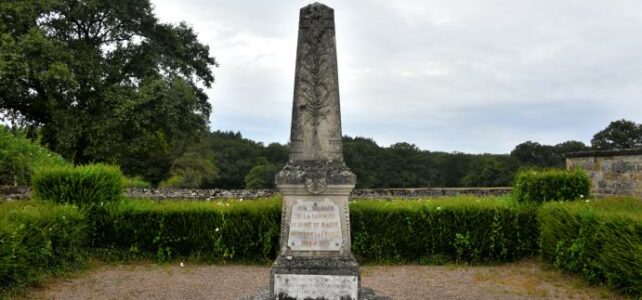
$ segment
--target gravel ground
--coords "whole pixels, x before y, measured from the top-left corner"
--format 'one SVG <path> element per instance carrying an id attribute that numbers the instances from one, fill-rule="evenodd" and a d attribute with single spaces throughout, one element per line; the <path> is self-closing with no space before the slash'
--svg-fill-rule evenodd
<path id="1" fill-rule="evenodd" d="M 557 271 L 544 268 L 539 261 L 524 261 L 516 263 L 493 266 L 470 267 L 466 266 L 366 266 L 361 268 L 362 272 L 363 286 L 372 288 L 380 294 L 397 299 L 417 300 L 432 299 L 619 299 L 623 298 L 602 288 L 589 287 L 580 279 L 563 275 Z M 36 299 L 235 299 L 253 296 L 262 288 L 268 285 L 269 266 L 211 265 L 186 265 L 182 267 L 177 263 L 169 265 L 150 264 L 127 265 L 99 265 L 86 271 L 79 272 L 67 278 L 53 280 L 40 288 L 34 288 L 21 298 Z"/>

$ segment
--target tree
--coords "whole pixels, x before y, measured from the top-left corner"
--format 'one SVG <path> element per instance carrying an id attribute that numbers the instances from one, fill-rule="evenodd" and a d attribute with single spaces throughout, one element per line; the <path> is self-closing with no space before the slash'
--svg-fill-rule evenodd
<path id="1" fill-rule="evenodd" d="M 592 147 L 595 149 L 603 150 L 618 149 L 622 149 L 642 147 L 642 124 L 637 124 L 634 122 L 622 119 L 610 123 L 606 128 L 594 135 L 591 141 Z"/>
<path id="2" fill-rule="evenodd" d="M 589 147 L 584 144 L 583 142 L 579 141 L 570 140 L 565 142 L 558 144 L 554 146 L 555 150 L 554 151 L 562 155 L 573 152 L 584 151 L 589 150 Z"/>
<path id="3" fill-rule="evenodd" d="M 358 178 L 356 188 L 372 188 L 379 185 L 379 180 L 382 149 L 371 138 L 356 137 L 354 138 L 346 136 L 343 139 L 343 145 L 344 159 L 346 164 L 357 177 Z"/>
<path id="4" fill-rule="evenodd" d="M 120 164 L 128 175 L 140 174 L 155 184 L 166 177 L 173 163 L 198 134 L 206 129 L 211 108 L 203 89 L 210 87 L 214 80 L 211 67 L 218 65 L 206 46 L 200 43 L 192 29 L 183 23 L 174 25 L 160 23 L 154 16 L 149 0 L 44 0 L 40 1 L 17 0 L 0 2 L 0 111 L 0 115 L 12 122 L 17 122 L 42 132 L 42 141 L 51 149 L 76 163 L 99 161 Z"/>
<path id="5" fill-rule="evenodd" d="M 214 158 L 206 156 L 203 152 L 191 151 L 187 151 L 182 156 L 175 160 L 170 170 L 170 176 L 166 181 L 161 182 L 161 186 L 171 187 L 192 188 L 201 188 L 206 182 L 216 180 L 219 176 L 217 167 L 213 164 Z"/>
<path id="6" fill-rule="evenodd" d="M 533 167 L 560 167 L 563 163 L 563 157 L 556 153 L 554 146 L 542 145 L 536 142 L 528 141 L 516 146 L 514 150 L 509 154 L 519 160 L 523 165 Z"/>
<path id="7" fill-rule="evenodd" d="M 275 176 L 281 168 L 276 165 L 269 162 L 263 157 L 261 157 L 257 165 L 254 166 L 246 175 L 244 179 L 246 189 L 273 188 L 275 180 Z"/>
<path id="8" fill-rule="evenodd" d="M 483 154 L 481 155 L 477 155 L 467 174 L 460 180 L 464 186 L 479 187 L 481 186 L 486 187 L 510 186 L 518 167 L 518 162 L 516 158 L 508 155 L 503 155 Z"/>

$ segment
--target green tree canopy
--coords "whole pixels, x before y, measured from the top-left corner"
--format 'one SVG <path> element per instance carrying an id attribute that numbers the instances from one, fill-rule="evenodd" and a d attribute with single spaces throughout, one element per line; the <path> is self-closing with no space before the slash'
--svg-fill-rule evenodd
<path id="1" fill-rule="evenodd" d="M 591 141 L 592 147 L 599 150 L 622 149 L 642 147 L 642 124 L 636 124 L 635 122 L 622 119 L 610 123 L 607 127 L 594 135 Z"/>
<path id="2" fill-rule="evenodd" d="M 271 163 L 265 158 L 261 157 L 258 162 L 246 175 L 244 180 L 246 189 L 273 188 L 274 188 L 275 176 L 281 168 L 275 164 Z"/>
<path id="3" fill-rule="evenodd" d="M 43 142 L 56 152 L 77 163 L 100 161 L 120 164 L 125 172 L 132 175 L 139 174 L 156 183 L 166 177 L 174 160 L 183 154 L 186 145 L 207 127 L 211 108 L 203 89 L 210 87 L 214 80 L 211 67 L 218 65 L 206 46 L 200 43 L 192 29 L 183 23 L 177 25 L 160 23 L 154 16 L 149 0 L 17 0 L 0 2 L 0 115 L 12 122 L 41 129 Z"/>

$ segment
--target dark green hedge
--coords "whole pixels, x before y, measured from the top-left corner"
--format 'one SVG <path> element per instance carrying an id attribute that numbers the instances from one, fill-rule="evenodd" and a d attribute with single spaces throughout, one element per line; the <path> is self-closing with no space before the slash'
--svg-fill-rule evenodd
<path id="1" fill-rule="evenodd" d="M 30 201 L 28 202 L 8 203 L 0 204 L 0 299 L 2 290 L 30 285 L 39 282 L 45 274 L 55 274 L 65 271 L 83 261 L 87 239 L 84 215 L 77 208 L 67 205 L 57 205 L 50 203 L 38 203 Z"/>
<path id="2" fill-rule="evenodd" d="M 580 169 L 576 169 L 571 171 L 551 169 L 542 171 L 530 170 L 523 171 L 517 174 L 515 178 L 514 193 L 516 199 L 520 202 L 527 202 L 538 203 L 556 200 L 573 200 L 581 198 L 588 198 L 591 185 L 590 180 L 584 171 Z"/>
<path id="3" fill-rule="evenodd" d="M 151 256 L 161 261 L 176 257 L 184 257 L 189 256 L 204 261 L 242 261 L 265 262 L 273 260 L 276 256 L 278 244 L 281 202 L 271 198 L 271 200 L 214 202 L 192 201 L 170 201 L 156 202 L 149 200 L 126 200 L 108 208 L 106 215 L 98 216 L 95 246 L 135 256 Z"/>
<path id="4" fill-rule="evenodd" d="M 108 203 L 120 199 L 123 193 L 123 177 L 119 167 L 101 164 L 93 164 L 82 166 L 65 166 L 44 168 L 37 171 L 32 178 L 32 188 L 35 199 L 60 203 L 67 203 L 76 204 L 84 207 L 89 206 L 102 206 Z"/>
<path id="5" fill-rule="evenodd" d="M 538 230 L 534 209 L 513 204 L 509 198 L 490 198 L 458 197 L 435 201 L 371 201 L 361 200 L 351 204 L 351 216 L 353 251 L 361 262 L 421 262 L 442 261 L 495 262 L 508 261 L 536 253 Z M 94 231 L 101 234 L 95 244 L 99 247 L 127 252 L 131 254 L 153 255 L 162 261 L 177 256 L 193 256 L 210 261 L 230 260 L 268 262 L 277 256 L 281 207 L 279 199 L 273 200 L 217 202 L 168 201 L 159 203 L 148 200 L 126 200 L 111 209 Z"/>
<path id="6" fill-rule="evenodd" d="M 544 205 L 538 213 L 538 218 L 541 225 L 541 251 L 544 259 L 561 269 L 581 274 L 581 276 L 594 283 L 603 283 L 625 293 L 639 297 L 642 296 L 642 200 L 634 198 L 613 198 L 587 202 L 561 203 L 554 202 Z"/>
<path id="7" fill-rule="evenodd" d="M 537 253 L 538 228 L 534 208 L 517 205 L 508 197 L 497 198 L 455 197 L 437 200 L 423 201 L 402 200 L 392 201 L 361 200 L 351 204 L 351 215 L 353 251 L 360 262 L 418 262 L 437 263 L 441 261 L 500 262 L 510 261 Z"/>

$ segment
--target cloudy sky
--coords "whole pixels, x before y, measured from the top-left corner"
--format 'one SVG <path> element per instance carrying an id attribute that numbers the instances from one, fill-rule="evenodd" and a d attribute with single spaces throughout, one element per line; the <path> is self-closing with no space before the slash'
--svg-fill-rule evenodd
<path id="1" fill-rule="evenodd" d="M 611 121 L 623 118 L 642 123 L 642 3 L 638 0 L 457 0 L 342 0 L 328 0 L 323 2 L 335 9 L 343 131 L 344 135 L 372 137 L 378 144 L 386 146 L 403 140 L 432 151 L 458 151 L 474 153 L 508 153 L 519 143 L 529 140 L 552 145 L 567 140 L 578 140 L 589 143 L 593 134 L 607 126 Z M 201 41 L 209 45 L 221 67 L 215 69 L 216 83 L 208 92 L 213 108 L 211 127 L 216 130 L 240 131 L 245 137 L 264 142 L 288 142 L 289 134 L 299 8 L 311 1 L 207 0 L 152 0 L 158 18 L 165 22 L 187 21 L 198 34 Z"/>

